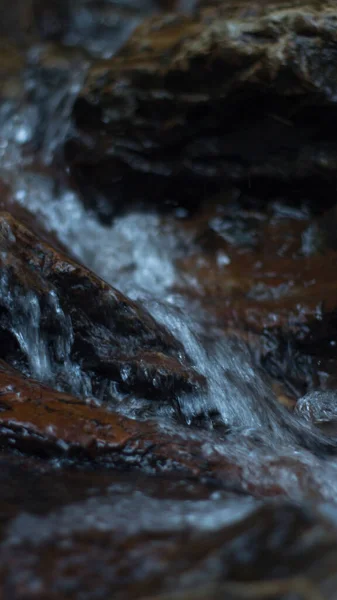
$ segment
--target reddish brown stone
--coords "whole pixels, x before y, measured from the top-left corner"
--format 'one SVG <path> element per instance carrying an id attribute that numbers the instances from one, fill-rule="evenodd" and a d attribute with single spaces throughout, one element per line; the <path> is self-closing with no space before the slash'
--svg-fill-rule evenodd
<path id="1" fill-rule="evenodd" d="M 192 207 L 233 181 L 244 190 L 252 186 L 268 197 L 279 193 L 281 184 L 292 194 L 295 186 L 301 186 L 310 197 L 322 190 L 325 195 L 333 195 L 336 170 L 336 145 L 330 134 L 337 117 L 335 81 L 334 2 L 318 3 L 308 1 L 304 4 L 268 2 L 243 8 L 232 2 L 190 18 L 185 16 L 161 16 L 144 22 L 116 57 L 93 65 L 79 99 L 74 108 L 74 119 L 78 134 L 67 147 L 69 161 L 88 204 L 93 194 L 88 192 L 92 187 L 99 189 L 111 204 L 110 217 L 116 208 L 133 198 L 162 205 L 180 203 Z"/>
<path id="2" fill-rule="evenodd" d="M 189 391 L 206 383 L 191 367 L 182 347 L 165 328 L 157 324 L 146 311 L 83 267 L 42 241 L 10 215 L 4 212 L 0 217 L 0 236 L 2 283 L 0 296 L 1 318 L 1 356 L 27 373 L 29 358 L 13 333 L 17 326 L 18 312 L 27 311 L 23 318 L 26 324 L 35 319 L 30 327 L 37 327 L 40 339 L 47 339 L 51 360 L 61 364 L 68 357 L 59 355 L 58 338 L 64 343 L 71 345 L 70 356 L 92 380 L 95 391 L 99 397 L 109 382 L 118 384 L 123 392 L 162 398 L 174 401 L 176 392 Z M 38 352 L 37 343 L 31 352 Z M 33 303 L 38 303 L 38 312 L 34 308 Z M 61 313 L 57 311 L 55 303 L 60 307 Z"/>
<path id="3" fill-rule="evenodd" d="M 184 284 L 191 275 L 198 284 L 193 286 L 193 292 L 208 311 L 217 316 L 220 326 L 228 332 L 237 334 L 250 345 L 255 355 L 275 380 L 285 384 L 287 393 L 296 398 L 309 389 L 320 387 L 337 388 L 336 374 L 337 356 L 336 352 L 337 326 L 336 316 L 337 299 L 335 271 L 334 267 L 337 257 L 334 239 L 331 233 L 335 226 L 334 210 L 324 216 L 324 207 L 316 205 L 313 210 L 304 200 L 301 207 L 282 198 L 269 205 L 245 195 L 233 202 L 225 194 L 221 205 L 219 201 L 206 206 L 194 217 L 175 223 L 193 239 L 194 251 L 179 261 L 182 277 L 180 291 L 188 295 L 190 291 Z"/>
<path id="4" fill-rule="evenodd" d="M 205 481 L 218 487 L 262 497 L 277 496 L 288 496 L 296 498 L 304 494 L 315 498 L 320 497 L 321 491 L 315 478 L 315 472 L 295 458 L 270 456 L 267 460 L 257 453 L 254 465 L 247 465 L 247 456 L 253 449 L 253 442 L 236 439 L 225 444 L 217 434 L 205 433 L 199 430 L 198 435 L 186 428 L 154 421 L 140 422 L 107 410 L 90 399 L 84 400 L 53 390 L 21 375 L 2 362 L 0 366 L 0 443 L 2 448 L 20 451 L 32 456 L 49 457 L 78 460 L 83 464 L 97 463 L 110 468 L 126 470 L 134 469 L 149 473 L 162 473 L 179 472 L 185 477 Z M 281 476 L 286 470 L 287 476 Z"/>

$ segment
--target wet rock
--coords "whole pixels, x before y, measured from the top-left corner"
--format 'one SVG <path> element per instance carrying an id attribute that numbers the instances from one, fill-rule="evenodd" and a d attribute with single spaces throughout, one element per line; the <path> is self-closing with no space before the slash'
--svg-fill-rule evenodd
<path id="1" fill-rule="evenodd" d="M 34 10 L 36 26 L 42 39 L 58 41 L 67 46 L 80 47 L 94 57 L 111 57 L 127 40 L 137 26 L 148 16 L 161 11 L 174 9 L 175 2 L 164 0 L 102 0 L 98 2 L 94 0 L 51 0 L 45 1 L 35 0 Z"/>
<path id="2" fill-rule="evenodd" d="M 180 293 L 196 298 L 209 313 L 215 315 L 221 328 L 238 336 L 249 344 L 256 359 L 274 380 L 285 384 L 285 393 L 295 399 L 315 388 L 336 388 L 337 345 L 336 310 L 337 302 L 334 267 L 336 258 L 335 241 L 332 237 L 334 211 L 329 210 L 325 218 L 324 202 L 309 203 L 305 197 L 289 198 L 280 197 L 268 204 L 253 195 L 243 194 L 235 189 L 208 203 L 195 216 L 175 221 L 175 226 L 191 240 L 190 252 L 178 260 L 177 267 L 180 277 L 177 285 Z M 330 222 L 330 234 L 326 235 L 325 220 Z"/>
<path id="3" fill-rule="evenodd" d="M 258 454 L 256 444 L 243 438 L 221 447 L 217 436 L 152 422 L 139 422 L 108 410 L 91 399 L 80 399 L 52 389 L 22 375 L 1 361 L 0 366 L 0 434 L 2 490 L 0 536 L 0 589 L 9 590 L 7 598 L 28 597 L 37 584 L 41 599 L 48 591 L 67 598 L 70 566 L 73 598 L 82 598 L 85 590 L 93 597 L 102 598 L 113 588 L 116 598 L 142 598 L 150 592 L 155 593 L 205 586 L 205 598 L 218 591 L 232 593 L 234 598 L 245 598 L 248 590 L 259 592 L 265 588 L 266 563 L 273 596 L 299 589 L 296 576 L 307 577 L 314 588 L 324 586 L 331 573 L 328 566 L 335 563 L 336 540 L 331 524 L 303 509 L 280 502 L 256 509 L 244 496 L 305 498 L 331 500 L 335 488 L 326 487 L 325 465 L 292 457 L 272 454 L 263 446 Z M 133 493 L 137 472 L 182 478 L 190 494 L 206 494 L 205 484 L 220 491 L 202 505 L 172 503 L 172 478 L 153 481 L 152 487 L 162 483 L 160 500 L 156 501 L 146 496 L 149 487 L 144 480 L 139 481 L 139 490 Z M 8 485 L 3 485 L 6 474 L 6 460 L 12 483 L 30 478 L 23 491 L 8 496 Z M 77 465 L 82 469 L 96 467 L 95 471 L 86 475 L 68 474 L 66 470 Z M 116 470 L 130 473 L 123 481 L 118 482 Z M 180 500 L 185 488 L 177 485 L 176 497 Z M 39 492 L 39 499 L 28 498 L 33 486 L 34 493 Z M 100 567 L 91 564 L 94 551 Z M 85 491 L 85 482 L 91 481 L 90 493 Z M 53 463 L 57 469 L 57 476 L 51 472 Z M 198 492 L 198 482 L 203 482 L 204 488 Z M 97 466 L 110 470 L 98 472 Z M 44 468 L 38 460 L 46 460 Z M 210 521 L 210 501 L 213 515 Z M 22 453 L 30 458 L 19 458 Z"/>
<path id="4" fill-rule="evenodd" d="M 180 600 L 193 596 L 203 600 L 223 597 L 239 600 L 249 597 L 280 599 L 287 595 L 320 597 L 320 590 L 324 590 L 328 599 L 332 599 L 335 580 L 332 567 L 336 558 L 336 543 L 333 537 L 334 531 L 323 518 L 294 506 L 267 505 L 237 517 L 236 522 L 223 525 L 215 530 L 211 525 L 205 528 L 182 517 L 183 505 L 182 501 L 179 515 L 179 502 L 165 505 L 170 514 L 169 528 L 164 528 L 153 512 L 167 518 L 161 503 L 141 493 L 131 492 L 127 498 L 118 488 L 106 498 L 98 496 L 60 509 L 49 510 L 43 515 L 22 513 L 7 521 L 0 545 L 0 589 L 4 590 L 4 598 L 30 598 L 33 590 L 35 597 L 68 598 L 70 589 L 73 599 L 91 598 L 95 600 L 106 598 L 112 593 L 116 599 L 156 598 L 176 596 Z M 143 515 L 144 523 L 135 522 L 135 513 Z"/>
<path id="5" fill-rule="evenodd" d="M 0 106 L 5 101 L 9 101 L 13 98 L 17 98 L 22 93 L 23 83 L 21 80 L 21 76 L 24 63 L 24 58 L 22 54 L 15 44 L 12 43 L 4 37 L 0 43 L 0 73 L 2 84 L 0 94 Z"/>
<path id="6" fill-rule="evenodd" d="M 324 499 L 331 501 L 334 497 L 334 485 L 327 482 L 334 472 L 330 466 L 312 457 L 311 461 L 301 460 L 285 449 L 277 455 L 254 436 L 234 436 L 224 445 L 223 438 L 215 432 L 194 431 L 171 422 L 167 419 L 142 421 L 114 412 L 90 397 L 80 398 L 54 390 L 30 378 L 26 378 L 2 360 L 0 366 L 0 449 L 7 451 L 19 452 L 31 457 L 56 460 L 59 466 L 73 464 L 89 468 L 98 466 L 120 471 L 135 471 L 147 474 L 178 474 L 185 479 L 205 483 L 218 489 L 262 498 L 275 497 L 291 498 L 297 501 L 305 497 L 315 501 Z M 252 458 L 247 464 L 247 455 Z"/>
<path id="7" fill-rule="evenodd" d="M 184 462 L 184 452 L 179 459 L 179 441 L 175 450 L 165 456 L 165 445 L 170 444 L 170 436 L 163 436 L 162 441 L 150 441 L 151 435 L 159 431 L 154 424 L 142 424 L 99 407 L 95 401 L 75 398 L 42 385 L 38 382 L 24 377 L 14 369 L 2 361 L 0 365 L 0 385 L 1 393 L 0 416 L 0 435 L 2 448 L 11 448 L 34 456 L 51 457 L 63 456 L 105 462 L 115 467 L 139 466 L 145 470 L 151 463 L 150 455 L 153 449 L 154 468 L 165 469 L 165 462 L 170 463 L 172 469 L 179 468 L 194 473 L 194 467 L 189 462 L 188 451 Z M 158 445 L 158 457 L 155 449 Z M 173 455 L 176 454 L 176 463 Z"/>
<path id="8" fill-rule="evenodd" d="M 319 426 L 332 435 L 336 435 L 337 427 L 337 395 L 336 391 L 328 390 L 329 391 L 315 390 L 317 391 L 310 392 L 298 400 L 295 407 L 295 413 L 310 422 L 314 423 L 314 425 Z"/>
<path id="9" fill-rule="evenodd" d="M 82 395 L 89 391 L 99 397 L 110 397 L 112 389 L 123 394 L 135 394 L 174 401 L 177 393 L 190 392 L 196 387 L 204 385 L 204 381 L 191 368 L 181 345 L 162 327 L 157 324 L 146 311 L 87 270 L 41 240 L 9 214 L 3 213 L 0 218 L 1 273 L 0 316 L 1 344 L 1 357 L 25 372 L 41 380 Z"/>
<path id="10" fill-rule="evenodd" d="M 68 146 L 68 158 L 85 194 L 85 186 L 95 186 L 113 204 L 119 205 L 131 199 L 152 200 L 158 205 L 181 202 L 191 206 L 233 181 L 242 188 L 252 187 L 268 195 L 279 194 L 279 185 L 304 187 L 308 194 L 333 194 L 336 169 L 337 151 L 330 130 L 336 119 L 335 61 L 335 14 L 333 2 L 293 5 L 270 2 L 263 4 L 263 10 L 251 8 L 237 12 L 235 3 L 217 11 L 201 13 L 193 19 L 182 16 L 158 17 L 143 23 L 118 56 L 109 61 L 98 62 L 92 68 L 74 110 L 74 119 L 78 134 Z"/>
<path id="11" fill-rule="evenodd" d="M 196 438 L 184 429 L 157 424 L 153 422 L 139 422 L 106 410 L 91 399 L 80 399 L 54 390 L 22 375 L 3 361 L 0 362 L 0 444 L 2 449 L 14 449 L 32 456 L 47 458 L 58 457 L 100 463 L 106 466 L 124 470 L 140 469 L 148 473 L 178 471 L 188 477 L 197 478 L 204 477 L 218 482 L 221 487 L 237 488 L 240 484 L 240 475 L 242 467 L 221 456 L 217 451 L 203 448 L 209 438 L 201 436 Z M 273 496 L 282 493 L 281 489 L 276 486 L 270 491 Z"/>
<path id="12" fill-rule="evenodd" d="M 39 217 L 31 212 L 23 203 L 19 203 L 16 198 L 13 198 L 13 190 L 11 190 L 10 185 L 7 184 L 0 179 L 0 213 L 8 213 L 40 239 L 53 246 L 54 249 L 71 256 L 69 249 L 67 249 L 53 232 L 47 230 Z M 32 176 L 38 178 L 40 174 L 36 169 Z M 44 169 L 44 176 L 46 172 L 50 175 L 50 170 L 48 173 L 48 169 Z"/>

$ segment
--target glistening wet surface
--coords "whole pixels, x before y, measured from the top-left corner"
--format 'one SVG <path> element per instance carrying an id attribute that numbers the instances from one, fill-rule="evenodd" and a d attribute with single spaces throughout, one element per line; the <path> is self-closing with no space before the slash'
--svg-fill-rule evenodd
<path id="1" fill-rule="evenodd" d="M 219 148 L 212 122 L 207 144 L 184 133 L 183 172 L 174 163 L 175 144 L 190 112 L 206 129 L 212 120 L 200 95 L 174 94 L 183 81 L 172 76 L 153 89 L 151 77 L 142 82 L 143 64 L 124 73 L 125 63 L 113 59 L 138 25 L 155 13 L 155 28 L 141 29 L 119 60 L 129 60 L 144 36 L 144 53 L 156 47 L 170 60 L 169 46 L 186 26 L 187 39 L 201 24 L 188 16 L 197 3 L 79 1 L 35 9 L 39 26 L 18 40 L 9 30 L 0 62 L 4 83 L 0 98 L 0 192 L 3 211 L 0 216 L 0 485 L 0 594 L 5 600 L 36 598 L 103 599 L 278 598 L 337 599 L 336 567 L 337 537 L 336 486 L 337 354 L 334 209 L 326 154 L 317 162 L 324 171 L 325 198 L 310 180 L 286 186 L 287 169 L 282 171 L 283 184 L 263 180 L 264 171 L 254 166 L 247 184 L 238 177 L 208 180 L 220 167 L 213 157 L 228 161 L 226 146 Z M 221 34 L 232 40 L 240 28 L 212 24 L 214 40 Z M 159 16 L 169 8 L 186 12 L 181 21 L 172 15 Z M 160 20 L 175 33 L 160 38 Z M 174 97 L 180 113 L 166 119 Z M 288 127 L 280 100 L 279 128 Z M 302 123 L 307 141 L 307 112 L 293 122 Z M 213 8 L 201 26 L 207 28 L 215 13 Z M 97 111 L 89 104 L 97 94 Z M 281 142 L 281 157 L 289 151 Z M 99 85 L 106 85 L 102 100 Z M 197 43 L 188 52 L 200 51 Z M 255 18 L 253 8 L 246 18 Z"/>

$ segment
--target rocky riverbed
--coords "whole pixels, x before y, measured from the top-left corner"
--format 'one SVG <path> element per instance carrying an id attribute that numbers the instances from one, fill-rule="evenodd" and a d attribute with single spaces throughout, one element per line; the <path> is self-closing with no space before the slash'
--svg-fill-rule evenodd
<path id="1" fill-rule="evenodd" d="M 0 6 L 0 342 L 0 597 L 6 600 L 104 600 L 337 599 L 337 280 L 336 139 L 337 97 L 336 93 L 337 9 L 332 1 L 246 0 L 74 0 L 18 0 Z"/>

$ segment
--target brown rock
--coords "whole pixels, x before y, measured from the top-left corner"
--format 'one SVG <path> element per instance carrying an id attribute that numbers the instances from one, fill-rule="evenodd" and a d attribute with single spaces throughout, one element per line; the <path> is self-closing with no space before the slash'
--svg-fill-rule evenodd
<path id="1" fill-rule="evenodd" d="M 22 94 L 23 88 L 23 83 L 21 79 L 22 75 L 22 71 L 24 64 L 24 57 L 18 48 L 5 37 L 2 37 L 0 44 L 0 73 L 2 84 L 0 94 L 0 100 L 1 104 L 5 100 L 17 99 Z M 1 21 L 1 12 L 0 14 L 0 23 Z"/>
<path id="2" fill-rule="evenodd" d="M 71 588 L 72 599 L 79 600 L 86 596 L 96 600 L 111 596 L 119 600 L 176 598 L 182 600 L 192 597 L 202 600 L 217 600 L 220 596 L 233 600 L 243 600 L 248 597 L 280 600 L 286 595 L 307 598 L 321 598 L 320 590 L 324 590 L 327 600 L 333 599 L 335 579 L 333 568 L 337 554 L 334 528 L 323 519 L 296 506 L 268 505 L 255 510 L 233 523 L 211 531 L 189 525 L 187 520 L 180 518 L 181 525 L 169 523 L 167 529 L 150 514 L 154 507 L 165 520 L 165 507 L 141 493 L 127 498 L 111 485 L 113 493 L 105 499 L 100 497 L 48 511 L 41 515 L 22 513 L 7 523 L 0 550 L 0 590 L 5 590 L 4 598 L 30 598 L 32 587 L 37 598 L 67 599 Z M 140 513 L 147 518 L 146 527 L 136 522 L 134 517 Z M 124 515 L 118 508 L 118 502 L 124 505 Z"/>
<path id="3" fill-rule="evenodd" d="M 83 191 L 91 186 L 98 187 L 117 207 L 132 198 L 142 201 L 152 200 L 158 204 L 182 202 L 190 206 L 234 180 L 242 189 L 251 186 L 269 196 L 279 192 L 279 186 L 302 186 L 310 196 L 323 189 L 330 195 L 335 184 L 337 152 L 331 131 L 336 120 L 335 57 L 334 3 L 328 1 L 318 4 L 309 2 L 299 5 L 270 2 L 238 12 L 236 4 L 232 2 L 222 10 L 202 12 L 194 18 L 180 16 L 158 17 L 143 23 L 117 57 L 94 65 L 73 111 L 78 134 L 67 148 L 69 161 Z"/>
<path id="4" fill-rule="evenodd" d="M 157 324 L 145 310 L 87 270 L 41 240 L 9 214 L 3 212 L 0 218 L 1 279 L 0 302 L 1 357 L 25 372 L 45 381 L 82 394 L 89 377 L 94 395 L 110 398 L 112 386 L 116 386 L 122 392 L 163 398 L 173 402 L 178 392 L 189 391 L 205 382 L 188 366 L 188 360 L 181 345 L 162 327 Z M 78 367 L 82 372 L 78 382 Z"/>
<path id="5" fill-rule="evenodd" d="M 38 597 L 67 598 L 70 568 L 72 597 L 80 599 L 85 591 L 97 599 L 110 594 L 113 588 L 115 598 L 143 598 L 147 595 L 187 589 L 197 586 L 204 600 L 221 593 L 238 600 L 246 598 L 248 592 L 258 594 L 269 590 L 274 598 L 300 590 L 321 589 L 334 572 L 336 545 L 334 528 L 317 515 L 283 501 L 281 497 L 326 499 L 324 465 L 310 466 L 298 458 L 273 457 L 244 440 L 219 448 L 217 435 L 197 434 L 177 426 L 173 428 L 153 422 L 138 422 L 107 410 L 89 399 L 83 400 L 51 389 L 21 375 L 2 361 L 0 365 L 0 445 L 2 451 L 15 450 L 13 459 L 7 454 L 0 457 L 2 487 L 0 541 L 0 592 L 5 591 L 4 598 L 28 598 L 38 580 Z M 201 522 L 200 506 L 167 504 L 164 499 L 171 496 L 172 479 L 162 479 L 161 502 L 146 496 L 146 480 L 139 481 L 141 493 L 132 493 L 130 486 L 137 487 L 135 475 L 119 482 L 115 470 L 140 471 L 146 474 L 177 475 L 190 482 L 201 481 L 219 489 L 262 497 L 279 497 L 279 501 L 256 508 L 247 504 L 243 496 L 227 496 L 219 495 L 213 510 L 239 511 L 234 523 L 209 530 L 209 515 L 204 528 Z M 96 471 L 88 474 L 92 484 L 87 492 L 83 488 L 83 476 L 63 472 L 52 475 L 31 460 L 14 459 L 20 452 L 32 457 L 57 459 L 58 465 L 100 466 L 110 468 L 110 476 Z M 110 495 L 106 496 L 92 485 L 100 485 L 104 479 Z M 6 469 L 12 480 L 13 498 L 6 481 Z M 26 486 L 18 493 L 14 486 L 28 479 Z M 179 499 L 184 493 L 180 482 L 177 488 Z M 253 456 L 253 464 L 247 464 L 247 456 Z M 31 499 L 39 491 L 39 498 Z"/>
<path id="6" fill-rule="evenodd" d="M 187 428 L 168 423 L 151 421 L 140 422 L 108 410 L 90 398 L 82 399 L 54 390 L 20 374 L 2 361 L 0 365 L 0 447 L 6 450 L 11 449 L 32 456 L 47 458 L 71 459 L 83 465 L 95 464 L 119 470 L 135 470 L 150 474 L 157 473 L 180 473 L 183 477 L 208 483 L 219 488 L 260 497 L 283 497 L 298 498 L 304 496 L 316 499 L 326 496 L 327 492 L 324 487 L 324 465 L 320 465 L 319 472 L 298 458 L 284 455 L 266 454 L 265 448 L 258 449 L 255 442 L 248 439 L 231 439 L 229 443 L 218 445 L 221 439 L 216 433 L 194 432 Z M 247 456 L 254 450 L 254 464 L 247 466 Z"/>

